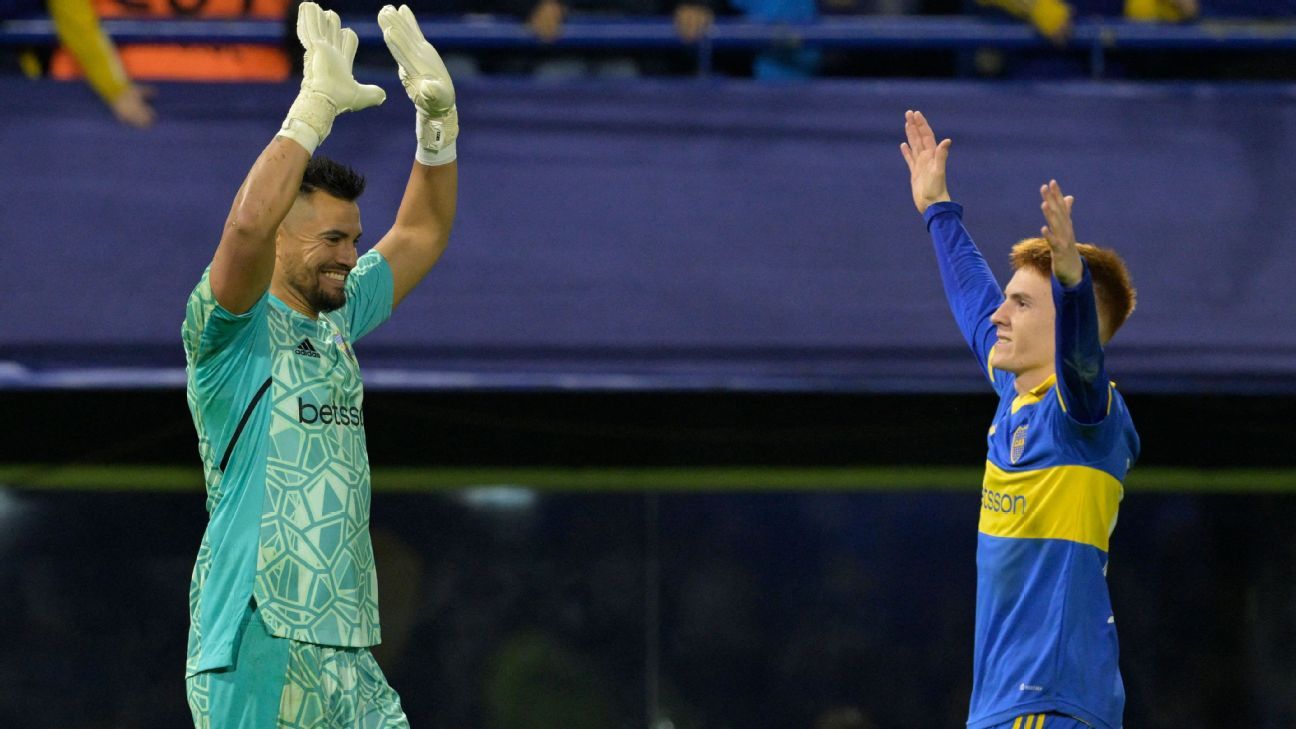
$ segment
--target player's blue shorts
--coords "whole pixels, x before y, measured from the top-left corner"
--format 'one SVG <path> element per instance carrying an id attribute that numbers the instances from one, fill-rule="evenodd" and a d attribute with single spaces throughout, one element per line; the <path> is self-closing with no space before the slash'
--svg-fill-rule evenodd
<path id="1" fill-rule="evenodd" d="M 1090 725 L 1072 716 L 1051 712 L 1040 713 L 1023 715 L 999 725 L 995 725 L 992 729 L 1090 729 Z"/>
<path id="2" fill-rule="evenodd" d="M 196 729 L 409 729 L 397 693 L 390 687 L 368 648 L 339 648 L 303 643 L 270 635 L 254 607 L 244 617 L 234 666 L 203 672 L 186 679 L 187 696 Z"/>

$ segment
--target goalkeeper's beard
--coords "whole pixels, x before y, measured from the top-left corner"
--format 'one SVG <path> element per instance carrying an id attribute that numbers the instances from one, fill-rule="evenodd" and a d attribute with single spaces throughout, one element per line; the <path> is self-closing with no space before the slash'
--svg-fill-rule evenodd
<path id="1" fill-rule="evenodd" d="M 317 313 L 327 313 L 338 309 L 345 305 L 346 297 L 344 285 L 335 291 L 327 290 L 321 283 L 324 277 L 324 273 L 327 267 L 321 266 L 312 270 L 304 267 L 297 269 L 289 279 L 290 285 L 301 297 L 311 309 Z"/>

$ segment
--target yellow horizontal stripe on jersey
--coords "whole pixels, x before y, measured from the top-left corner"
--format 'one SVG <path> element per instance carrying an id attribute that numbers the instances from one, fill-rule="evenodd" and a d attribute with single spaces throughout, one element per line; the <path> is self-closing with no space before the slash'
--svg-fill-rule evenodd
<path id="1" fill-rule="evenodd" d="M 987 460 L 983 486 L 979 531 L 991 537 L 1061 539 L 1092 545 L 1106 552 L 1123 491 L 1121 483 L 1107 472 L 1085 466 L 1070 465 L 1018 472 L 1005 471 Z"/>

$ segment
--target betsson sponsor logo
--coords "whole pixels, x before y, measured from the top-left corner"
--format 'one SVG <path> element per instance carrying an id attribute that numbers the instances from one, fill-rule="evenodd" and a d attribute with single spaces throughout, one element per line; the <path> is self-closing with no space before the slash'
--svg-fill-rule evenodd
<path id="1" fill-rule="evenodd" d="M 362 427 L 364 423 L 363 409 L 357 407 L 331 403 L 316 405 L 306 402 L 298 396 L 298 419 L 300 424 L 319 424 L 358 427 Z"/>
<path id="2" fill-rule="evenodd" d="M 1011 514 L 1025 514 L 1028 502 L 1025 496 L 998 492 L 983 486 L 982 491 L 981 508 L 987 511 Z"/>

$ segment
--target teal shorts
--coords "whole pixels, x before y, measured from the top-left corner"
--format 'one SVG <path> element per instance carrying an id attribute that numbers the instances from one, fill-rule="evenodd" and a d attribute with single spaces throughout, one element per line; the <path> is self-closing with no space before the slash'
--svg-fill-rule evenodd
<path id="1" fill-rule="evenodd" d="M 409 725 L 395 691 L 389 685 L 368 648 L 339 648 L 303 643 L 270 635 L 255 608 L 251 608 L 243 618 L 234 666 L 202 672 L 186 679 L 187 696 L 196 729 L 408 729 Z"/>

